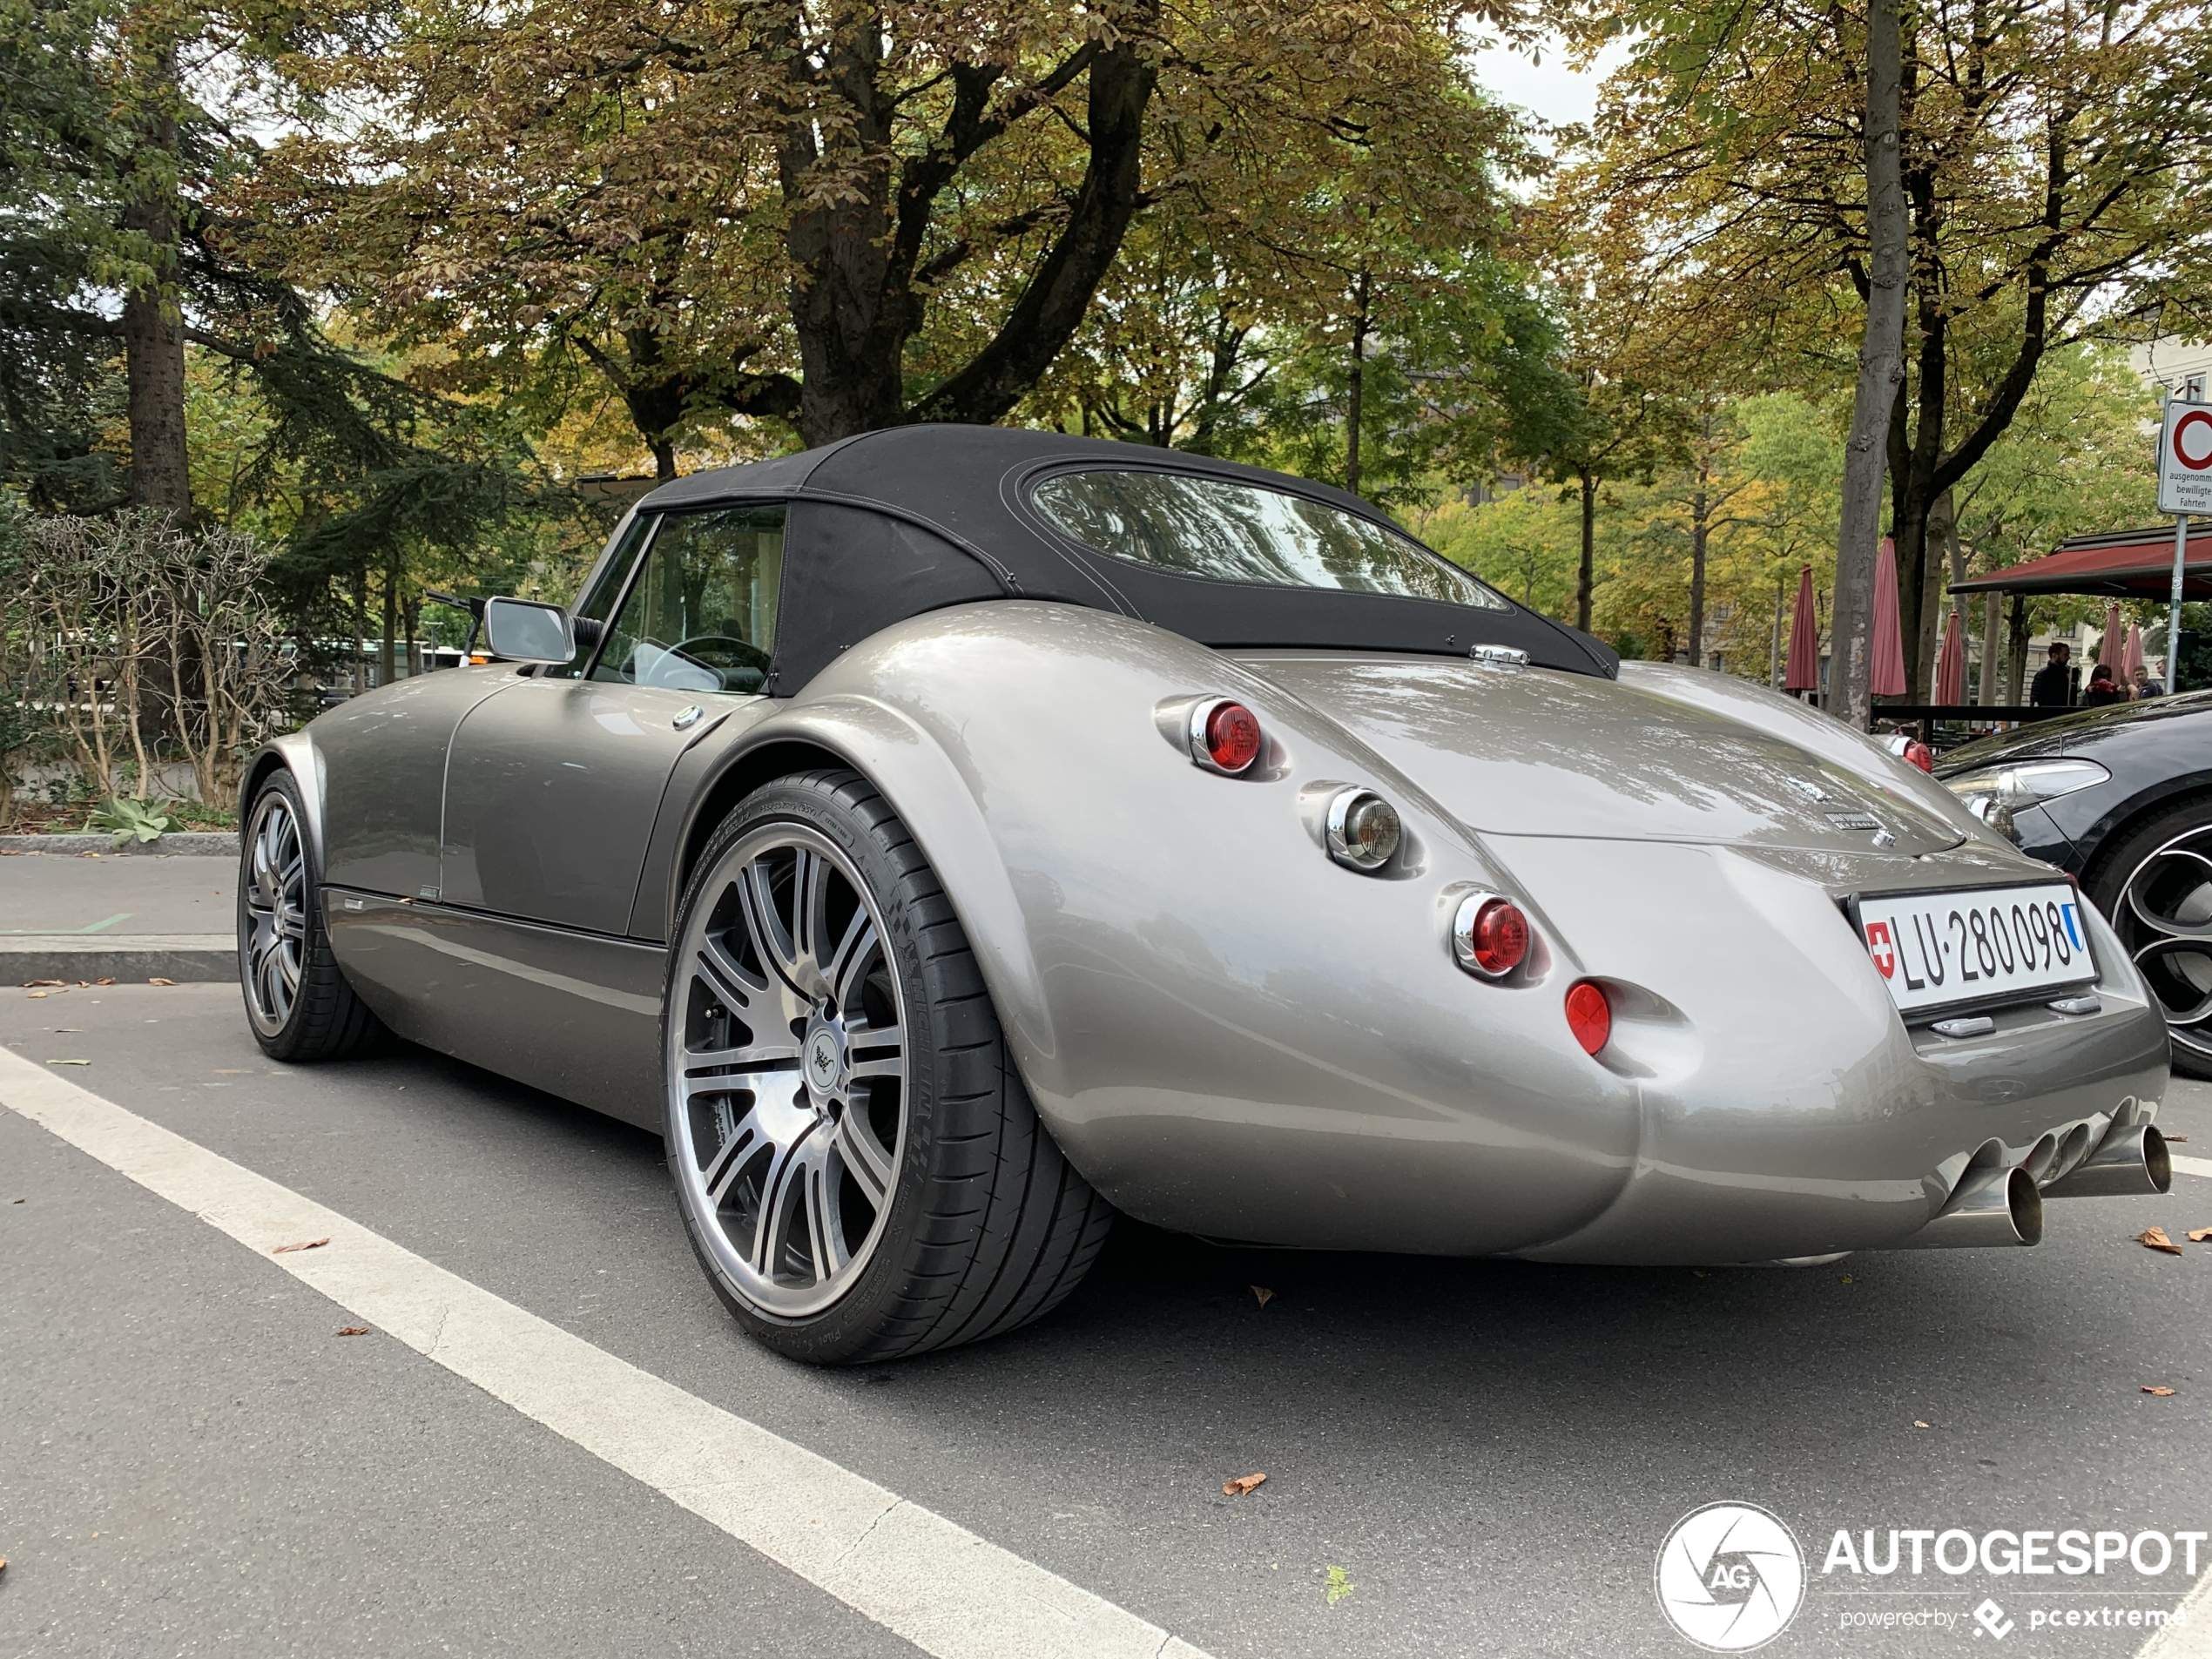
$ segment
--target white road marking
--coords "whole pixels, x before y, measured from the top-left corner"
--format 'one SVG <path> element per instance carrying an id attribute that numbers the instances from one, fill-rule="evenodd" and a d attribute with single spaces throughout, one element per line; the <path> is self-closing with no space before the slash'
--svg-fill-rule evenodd
<path id="1" fill-rule="evenodd" d="M 416 1255 L 344 1217 L 0 1048 L 0 1103 L 239 1242 L 355 1315 L 702 1518 L 939 1659 L 1207 1659 L 1202 1651 L 1114 1604 L 824 1458 L 646 1372 Z M 272 1256 L 278 1245 L 327 1236 L 327 1246 Z"/>
<path id="2" fill-rule="evenodd" d="M 2177 1154 L 2169 1153 L 2170 1163 L 2175 1171 L 2202 1177 L 2212 1178 L 2212 1159 L 2201 1158 Z"/>
<path id="3" fill-rule="evenodd" d="M 2175 1610 L 2175 1622 L 2153 1635 L 2138 1651 L 2137 1659 L 2212 1659 L 2212 1569 L 2209 1569 Z M 2212 1175 L 2212 1167 L 2202 1172 Z"/>

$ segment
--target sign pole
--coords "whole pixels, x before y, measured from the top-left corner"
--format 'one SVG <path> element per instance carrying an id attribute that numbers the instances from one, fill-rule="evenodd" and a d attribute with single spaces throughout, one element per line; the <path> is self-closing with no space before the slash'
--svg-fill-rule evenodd
<path id="1" fill-rule="evenodd" d="M 2192 375 L 2174 389 L 2165 406 L 2160 439 L 2157 508 L 2177 516 L 2170 595 L 2166 688 L 2168 693 L 2179 692 L 2180 642 L 2188 527 L 2191 516 L 2212 516 L 2212 408 L 2203 404 L 2204 383 L 2202 375 Z"/>
<path id="2" fill-rule="evenodd" d="M 2166 682 L 2166 691 L 2169 695 L 2179 692 L 2179 644 L 2182 610 L 2185 564 L 2189 516 L 2185 513 L 2177 516 L 2170 596 Z"/>

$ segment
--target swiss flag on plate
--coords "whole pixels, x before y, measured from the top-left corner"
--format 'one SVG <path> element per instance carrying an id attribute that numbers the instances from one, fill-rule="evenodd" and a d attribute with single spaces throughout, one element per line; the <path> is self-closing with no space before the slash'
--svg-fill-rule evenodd
<path id="1" fill-rule="evenodd" d="M 1889 923 L 1885 921 L 1869 921 L 1865 929 L 1865 941 L 1874 965 L 1886 980 L 1894 977 L 1896 964 L 1894 943 Z"/>

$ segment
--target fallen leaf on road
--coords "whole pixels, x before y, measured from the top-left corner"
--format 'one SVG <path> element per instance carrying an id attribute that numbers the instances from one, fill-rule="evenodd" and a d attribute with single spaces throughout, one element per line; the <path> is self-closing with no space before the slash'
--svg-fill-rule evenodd
<path id="1" fill-rule="evenodd" d="M 114 977 L 105 977 L 93 981 L 98 986 L 111 986 L 118 982 Z"/>
<path id="2" fill-rule="evenodd" d="M 2179 1256 L 2183 1253 L 2181 1246 L 2174 1243 L 2162 1227 L 2154 1225 L 2134 1236 L 2134 1239 L 2152 1250 Z"/>
<path id="3" fill-rule="evenodd" d="M 2141 1392 L 2146 1394 L 2156 1397 L 2169 1397 L 2175 1395 L 2176 1391 L 2171 1387 L 2161 1386 L 2141 1386 Z"/>
<path id="4" fill-rule="evenodd" d="M 1277 1294 L 1270 1289 L 1257 1285 L 1249 1286 L 1257 1300 L 1259 1306 L 1264 1308 Z"/>
<path id="5" fill-rule="evenodd" d="M 67 985 L 67 981 L 58 979 L 37 979 L 24 982 L 26 988 L 43 987 L 60 987 Z"/>
<path id="6" fill-rule="evenodd" d="M 2191 1242 L 2212 1242 L 2212 1227 L 2188 1230 L 2187 1236 Z"/>
<path id="7" fill-rule="evenodd" d="M 57 1066 L 89 1066 L 90 1062 L 88 1059 L 78 1059 L 64 1058 L 61 1059 L 49 1059 L 45 1063 Z"/>
<path id="8" fill-rule="evenodd" d="M 330 1241 L 327 1237 L 274 1247 L 272 1253 L 279 1254 L 311 1250 L 327 1245 Z"/>
<path id="9" fill-rule="evenodd" d="M 1703 1278 L 1710 1276 L 1705 1270 L 1692 1270 L 1694 1277 Z"/>
<path id="10" fill-rule="evenodd" d="M 349 1325 L 339 1329 L 335 1334 L 340 1337 L 356 1337 L 369 1333 L 368 1327 L 355 1325 Z"/>
<path id="11" fill-rule="evenodd" d="M 1247 1494 L 1269 1478 L 1264 1473 L 1255 1473 L 1231 1480 L 1224 1484 L 1222 1489 L 1225 1495 L 1240 1496 Z"/>
<path id="12" fill-rule="evenodd" d="M 36 1000 L 44 998 L 50 995 L 49 992 L 42 990 L 28 992 L 28 995 L 30 1000 Z"/>
<path id="13" fill-rule="evenodd" d="M 1928 1429 L 1932 1426 L 1928 1422 L 1919 1420 L 1914 1420 L 1912 1425 L 1916 1429 Z"/>
<path id="14" fill-rule="evenodd" d="M 2187 1143 L 2189 1137 L 2184 1135 L 2165 1135 L 2161 1137 L 2168 1143 Z"/>
<path id="15" fill-rule="evenodd" d="M 172 987 L 177 982 L 172 980 L 161 977 L 151 977 L 147 982 L 150 986 Z"/>
<path id="16" fill-rule="evenodd" d="M 1840 1282 L 1844 1284 L 1848 1285 L 1854 1283 L 1854 1278 L 1851 1275 L 1843 1275 L 1841 1278 Z"/>
<path id="17" fill-rule="evenodd" d="M 215 1075 L 245 1075 L 245 1069 L 215 1069 Z"/>
<path id="18" fill-rule="evenodd" d="M 1345 1569 L 1337 1565 L 1327 1568 L 1325 1586 L 1325 1598 L 1327 1605 L 1332 1607 L 1352 1594 L 1355 1588 Z"/>

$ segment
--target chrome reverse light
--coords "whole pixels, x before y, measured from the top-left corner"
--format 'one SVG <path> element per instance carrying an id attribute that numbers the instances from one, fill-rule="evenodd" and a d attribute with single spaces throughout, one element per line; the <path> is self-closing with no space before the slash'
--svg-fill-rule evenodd
<path id="1" fill-rule="evenodd" d="M 1244 705 L 1225 698 L 1201 698 L 1191 709 L 1187 730 L 1189 751 L 1195 765 L 1227 776 L 1241 775 L 1252 766 L 1262 749 L 1262 732 L 1256 716 Z"/>
<path id="2" fill-rule="evenodd" d="M 1326 845 L 1331 857 L 1345 867 L 1371 873 L 1385 866 L 1399 847 L 1402 829 L 1397 810 L 1372 791 L 1352 786 L 1340 791 L 1329 801 L 1325 822 Z"/>

